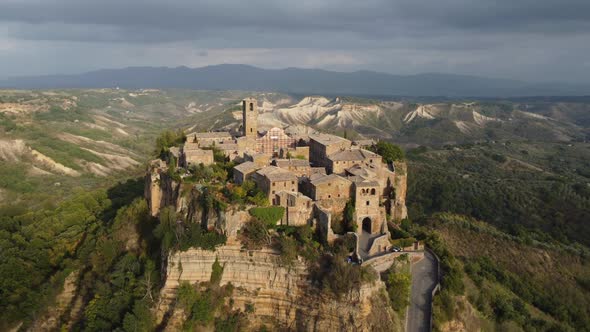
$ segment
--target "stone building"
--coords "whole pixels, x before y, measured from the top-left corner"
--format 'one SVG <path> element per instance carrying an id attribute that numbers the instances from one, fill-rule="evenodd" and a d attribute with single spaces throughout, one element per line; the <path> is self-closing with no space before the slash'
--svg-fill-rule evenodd
<path id="1" fill-rule="evenodd" d="M 360 140 L 354 140 L 352 143 L 353 146 L 358 146 L 356 147 L 367 149 L 371 147 L 377 143 L 372 139 L 362 139 Z"/>
<path id="2" fill-rule="evenodd" d="M 191 133 L 187 135 L 187 142 L 192 143 L 197 143 L 201 147 L 210 147 L 216 145 L 222 144 L 225 142 L 232 142 L 235 140 L 229 132 L 203 132 L 201 133 Z"/>
<path id="3" fill-rule="evenodd" d="M 276 194 L 281 191 L 291 192 L 295 193 L 298 192 L 298 179 L 296 175 L 288 171 L 275 166 L 268 166 L 257 171 L 252 175 L 252 179 L 256 182 L 258 188 L 265 193 L 272 205 L 277 205 L 278 201 Z"/>
<path id="4" fill-rule="evenodd" d="M 329 173 L 345 174 L 346 169 L 356 165 L 374 168 L 382 167 L 382 157 L 370 151 L 362 149 L 347 149 L 335 153 L 328 156 L 328 159 L 326 167 Z"/>
<path id="5" fill-rule="evenodd" d="M 269 166 L 271 161 L 272 156 L 271 154 L 246 152 L 244 154 L 244 160 L 247 161 L 251 161 L 253 162 L 261 168 L 264 167 Z"/>
<path id="6" fill-rule="evenodd" d="M 210 165 L 214 163 L 214 158 L 213 151 L 209 149 L 207 150 L 199 148 L 199 144 L 195 143 L 186 142 L 182 148 L 182 152 L 180 156 L 180 165 L 187 167 L 200 164 L 206 165 Z"/>
<path id="7" fill-rule="evenodd" d="M 271 164 L 278 167 L 289 171 L 299 177 L 303 177 L 304 176 L 309 177 L 311 174 L 311 169 L 310 164 L 308 160 L 296 159 L 274 159 Z"/>
<path id="8" fill-rule="evenodd" d="M 233 174 L 234 182 L 239 185 L 240 185 L 245 181 L 250 179 L 252 174 L 261 168 L 256 164 L 254 162 L 248 161 L 238 165 L 233 168 Z"/>
<path id="9" fill-rule="evenodd" d="M 347 199 L 350 198 L 352 182 L 346 178 L 333 174 L 327 175 L 315 174 L 310 177 L 310 197 L 315 201 L 335 199 L 338 198 L 343 198 Z"/>
<path id="10" fill-rule="evenodd" d="M 329 161 L 328 157 L 333 154 L 351 148 L 352 142 L 346 139 L 334 135 L 324 134 L 316 134 L 314 135 L 310 135 L 310 140 L 309 144 L 310 148 L 309 157 L 310 162 L 315 166 L 321 166 L 325 167 L 329 166 Z"/>
<path id="11" fill-rule="evenodd" d="M 314 215 L 314 203 L 312 199 L 299 192 L 281 191 L 276 194 L 276 201 L 277 205 L 285 207 L 285 214 L 281 222 L 282 225 L 297 226 L 309 225 L 313 221 Z"/>
<path id="12" fill-rule="evenodd" d="M 238 144 L 234 141 L 227 141 L 220 144 L 215 145 L 215 147 L 223 153 L 225 157 L 231 161 L 234 161 L 243 157 L 243 153 L 242 150 Z"/>

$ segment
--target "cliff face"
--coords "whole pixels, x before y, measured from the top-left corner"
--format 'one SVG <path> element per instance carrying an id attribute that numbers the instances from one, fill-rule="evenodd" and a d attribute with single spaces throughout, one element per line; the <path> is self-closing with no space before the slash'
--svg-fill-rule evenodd
<path id="1" fill-rule="evenodd" d="M 167 206 L 173 206 L 177 207 L 181 187 L 179 183 L 170 178 L 166 173 L 166 169 L 154 168 L 146 175 L 144 194 L 148 202 L 149 209 L 152 216 L 157 216 L 161 208 Z"/>
<path id="2" fill-rule="evenodd" d="M 388 306 L 384 285 L 380 280 L 364 286 L 338 301 L 321 294 L 309 283 L 306 267 L 302 262 L 296 262 L 290 269 L 277 265 L 277 255 L 271 250 L 246 251 L 235 245 L 226 245 L 214 251 L 192 249 L 171 255 L 168 260 L 168 273 L 165 284 L 161 291 L 164 305 L 160 309 L 162 315 L 175 297 L 177 288 L 181 281 L 187 281 L 191 283 L 206 282 L 210 280 L 213 264 L 217 258 L 224 268 L 220 285 L 231 283 L 235 288 L 232 297 L 234 309 L 245 310 L 247 304 L 254 305 L 255 310 L 248 319 L 253 322 L 270 319 L 284 328 L 306 331 L 342 330 L 347 331 L 368 331 L 377 329 L 394 330 L 401 329 L 399 320 Z"/>
<path id="3" fill-rule="evenodd" d="M 395 162 L 395 170 L 394 185 L 396 192 L 392 214 L 392 218 L 396 220 L 407 218 L 406 196 L 407 192 L 407 164 L 404 162 Z"/>

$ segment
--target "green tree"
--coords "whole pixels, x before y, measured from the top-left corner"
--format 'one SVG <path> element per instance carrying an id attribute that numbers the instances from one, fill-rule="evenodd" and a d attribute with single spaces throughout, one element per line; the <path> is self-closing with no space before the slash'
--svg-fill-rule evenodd
<path id="1" fill-rule="evenodd" d="M 134 306 L 133 311 L 126 314 L 123 320 L 123 329 L 127 332 L 147 332 L 155 330 L 155 325 L 154 318 L 149 307 L 147 303 L 141 300 L 140 301 L 136 301 Z"/>
<path id="2" fill-rule="evenodd" d="M 386 284 L 388 293 L 393 309 L 399 312 L 403 311 L 409 303 L 409 299 L 411 282 L 411 275 L 406 272 L 400 272 L 390 271 L 387 278 Z"/>
<path id="3" fill-rule="evenodd" d="M 404 159 L 404 153 L 402 149 L 398 146 L 392 143 L 384 141 L 380 141 L 371 148 L 372 151 L 382 156 L 384 161 L 389 163 L 390 162 L 398 161 Z"/>

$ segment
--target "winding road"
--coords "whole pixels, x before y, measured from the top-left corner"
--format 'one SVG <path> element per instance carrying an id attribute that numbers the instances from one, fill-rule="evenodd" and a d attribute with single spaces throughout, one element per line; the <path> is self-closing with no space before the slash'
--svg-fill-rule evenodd
<path id="1" fill-rule="evenodd" d="M 437 283 L 437 263 L 435 257 L 427 251 L 424 251 L 424 259 L 412 265 L 411 269 L 412 281 L 410 298 L 410 302 L 406 317 L 406 332 L 430 332 L 431 305 L 432 299 L 432 292 Z"/>

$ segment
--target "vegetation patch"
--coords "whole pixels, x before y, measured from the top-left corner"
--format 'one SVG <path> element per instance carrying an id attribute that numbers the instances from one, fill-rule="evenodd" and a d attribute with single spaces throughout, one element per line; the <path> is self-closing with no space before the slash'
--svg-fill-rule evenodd
<path id="1" fill-rule="evenodd" d="M 267 228 L 275 228 L 278 221 L 284 217 L 285 209 L 284 207 L 276 206 L 270 206 L 268 207 L 254 207 L 249 210 L 250 215 L 258 219 L 264 223 Z"/>
<path id="2" fill-rule="evenodd" d="M 392 143 L 380 140 L 378 143 L 371 147 L 372 151 L 382 156 L 384 162 L 389 163 L 396 161 L 403 160 L 405 156 L 403 150 L 398 146 Z"/>

